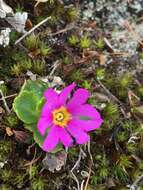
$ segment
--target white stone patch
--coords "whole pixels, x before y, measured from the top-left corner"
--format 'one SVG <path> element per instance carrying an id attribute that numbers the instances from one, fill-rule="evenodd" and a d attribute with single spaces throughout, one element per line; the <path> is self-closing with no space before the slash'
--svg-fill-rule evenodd
<path id="1" fill-rule="evenodd" d="M 1 46 L 6 47 L 8 45 L 9 45 L 10 40 L 9 35 L 11 31 L 10 28 L 6 28 L 6 29 L 0 31 L 0 45 L 3 45 Z"/>

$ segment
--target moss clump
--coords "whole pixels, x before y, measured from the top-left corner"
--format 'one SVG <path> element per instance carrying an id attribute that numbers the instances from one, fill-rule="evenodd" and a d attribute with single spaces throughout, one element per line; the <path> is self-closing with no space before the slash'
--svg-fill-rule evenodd
<path id="1" fill-rule="evenodd" d="M 13 173 L 11 169 L 3 168 L 5 169 L 2 169 L 0 174 L 1 178 L 4 182 L 8 182 L 12 181 L 13 176 L 14 178 Z"/>
<path id="2" fill-rule="evenodd" d="M 12 188 L 12 187 L 8 185 L 4 184 L 2 184 L 1 186 L 0 184 L 0 189 L 3 190 L 15 190 L 13 189 Z"/>
<path id="3" fill-rule="evenodd" d="M 109 163 L 106 157 L 105 158 L 105 154 L 103 155 L 98 155 L 95 157 L 97 165 L 96 170 L 95 168 L 96 174 L 96 176 L 94 180 L 94 183 L 102 183 L 106 180 L 109 175 L 110 171 L 109 170 Z"/>
<path id="4" fill-rule="evenodd" d="M 80 48 L 83 49 L 89 48 L 91 46 L 91 42 L 90 38 L 86 35 L 84 35 L 80 40 Z"/>
<path id="5" fill-rule="evenodd" d="M 15 128 L 18 126 L 19 121 L 16 115 L 14 114 L 16 113 L 11 112 L 10 114 L 4 117 L 4 124 L 8 126 L 8 127 Z"/>
<path id="6" fill-rule="evenodd" d="M 22 73 L 22 69 L 20 64 L 18 62 L 16 65 L 15 63 L 12 67 L 11 65 L 11 74 L 17 76 L 15 77 L 19 77 Z"/>
<path id="7" fill-rule="evenodd" d="M 12 151 L 12 148 L 13 146 L 11 141 L 1 140 L 0 143 L 0 160 L 1 162 L 5 162 L 10 156 Z"/>
<path id="8" fill-rule="evenodd" d="M 71 35 L 68 40 L 70 44 L 71 45 L 75 47 L 78 45 L 79 41 L 79 40 L 78 36 L 74 35 Z"/>
<path id="9" fill-rule="evenodd" d="M 33 179 L 31 183 L 31 187 L 30 190 L 45 190 L 46 186 L 46 182 L 44 181 L 45 180 L 40 177 Z"/>
<path id="10" fill-rule="evenodd" d="M 17 187 L 19 189 L 23 187 L 25 185 L 25 181 L 27 176 L 27 173 L 23 170 L 24 171 L 19 171 L 17 172 L 16 170 L 15 175 L 12 181 L 12 182 L 16 188 Z"/>
<path id="11" fill-rule="evenodd" d="M 107 103 L 106 106 L 103 111 L 104 117 L 105 118 L 105 122 L 110 129 L 113 128 L 114 124 L 116 123 L 119 118 L 120 113 L 119 112 L 119 108 L 117 104 L 110 102 L 111 103 Z"/>
<path id="12" fill-rule="evenodd" d="M 128 97 L 127 96 L 127 92 L 128 94 L 127 88 L 131 87 L 133 79 L 133 75 L 132 77 L 131 73 L 126 73 L 122 75 L 121 75 L 118 80 L 118 87 L 117 92 L 119 96 L 119 97 L 124 98 Z"/>
<path id="13" fill-rule="evenodd" d="M 103 39 L 103 38 L 100 37 L 100 38 L 95 41 L 94 42 L 95 45 L 97 49 L 103 49 L 105 45 L 105 43 Z"/>
<path id="14" fill-rule="evenodd" d="M 105 69 L 103 68 L 97 68 L 96 71 L 96 78 L 99 80 L 103 80 L 105 77 Z"/>

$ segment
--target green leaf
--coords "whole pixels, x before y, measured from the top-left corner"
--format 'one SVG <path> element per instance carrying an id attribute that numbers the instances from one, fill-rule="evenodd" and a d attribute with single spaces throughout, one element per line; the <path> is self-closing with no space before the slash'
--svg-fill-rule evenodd
<path id="1" fill-rule="evenodd" d="M 22 88 L 20 93 L 22 93 L 24 91 L 33 92 L 38 99 L 40 100 L 43 96 L 44 91 L 48 88 L 48 84 L 39 80 L 35 81 L 34 81 L 29 80 L 25 82 Z"/>
<path id="2" fill-rule="evenodd" d="M 20 120 L 22 120 L 24 123 L 29 124 L 36 123 L 40 115 L 41 110 L 45 100 L 43 96 L 44 91 L 48 88 L 48 85 L 45 83 L 39 80 L 35 81 L 27 80 L 22 87 L 20 92 L 18 96 L 15 99 L 13 104 L 13 108 Z"/>
<path id="3" fill-rule="evenodd" d="M 25 123 L 27 124 L 36 123 L 38 118 L 38 112 L 36 112 L 36 108 L 38 103 L 38 100 L 34 93 L 32 92 L 23 91 L 20 95 L 16 97 L 13 104 L 13 108 L 20 120 L 21 120 Z"/>

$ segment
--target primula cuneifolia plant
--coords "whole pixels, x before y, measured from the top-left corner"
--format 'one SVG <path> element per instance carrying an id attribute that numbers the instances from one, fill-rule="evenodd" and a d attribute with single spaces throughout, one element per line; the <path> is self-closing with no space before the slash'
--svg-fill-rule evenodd
<path id="1" fill-rule="evenodd" d="M 87 142 L 91 137 L 86 133 L 97 128 L 102 124 L 102 120 L 100 115 L 97 110 L 90 105 L 86 103 L 90 93 L 86 90 L 81 88 L 75 90 L 76 85 L 73 83 L 65 88 L 59 93 L 52 89 L 53 88 L 48 88 L 47 84 L 43 82 L 39 81 L 34 82 L 29 80 L 24 85 L 19 95 L 15 98 L 13 106 L 14 110 L 19 118 L 25 123 L 25 127 L 32 131 L 34 136 L 35 141 L 39 144 L 42 149 L 46 151 L 51 151 L 55 149 L 57 145 L 62 144 L 66 147 L 72 146 L 75 138 L 76 144 L 82 144 Z"/>

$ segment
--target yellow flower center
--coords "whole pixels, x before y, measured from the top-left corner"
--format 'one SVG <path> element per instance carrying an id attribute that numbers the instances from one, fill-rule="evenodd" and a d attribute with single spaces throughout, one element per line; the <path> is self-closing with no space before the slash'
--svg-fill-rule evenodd
<path id="1" fill-rule="evenodd" d="M 62 106 L 59 108 L 54 110 L 52 114 L 53 114 L 53 120 L 54 124 L 59 126 L 62 127 L 66 127 L 68 123 L 71 119 L 71 115 L 68 111 L 64 106 Z"/>

